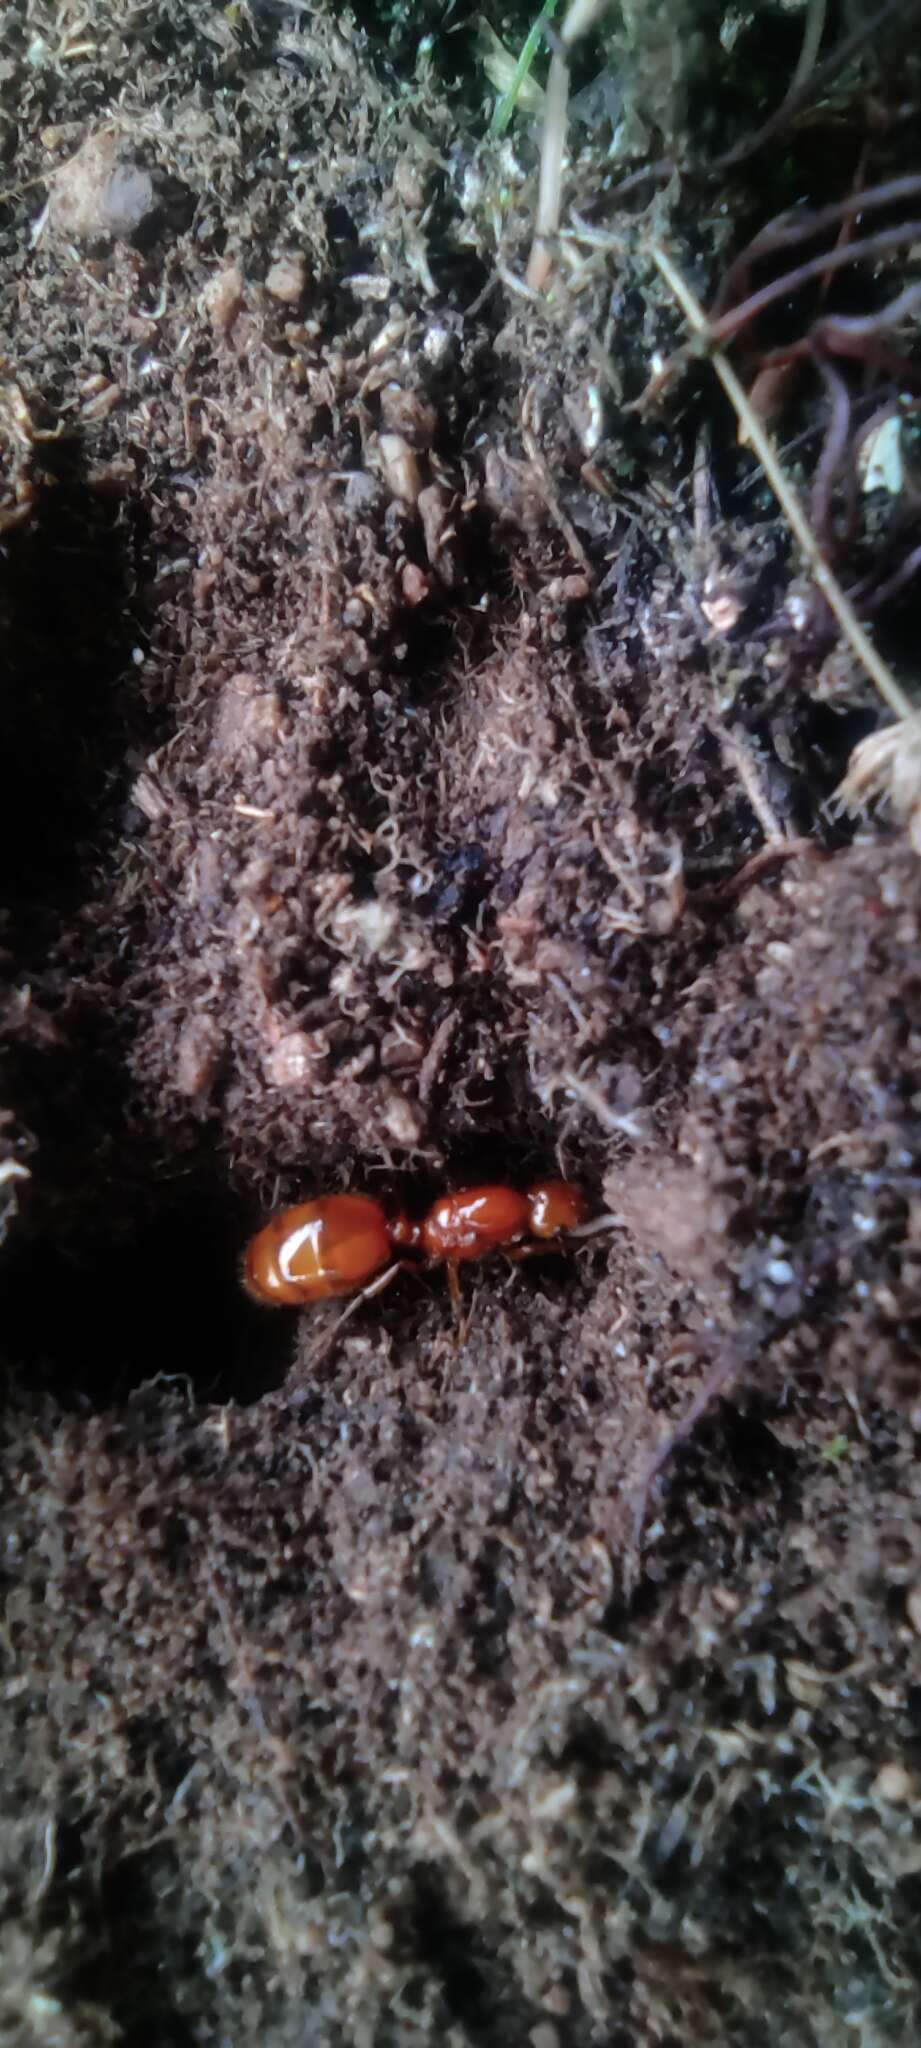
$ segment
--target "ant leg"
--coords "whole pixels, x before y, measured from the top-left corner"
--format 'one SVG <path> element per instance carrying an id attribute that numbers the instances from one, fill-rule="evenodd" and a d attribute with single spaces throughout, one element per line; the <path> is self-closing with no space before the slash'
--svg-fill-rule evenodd
<path id="1" fill-rule="evenodd" d="M 501 1248 L 510 1263 L 518 1263 L 535 1256 L 562 1251 L 565 1247 L 565 1240 L 561 1237 L 553 1237 L 540 1240 L 528 1240 L 516 1246 L 505 1246 Z"/>
<path id="2" fill-rule="evenodd" d="M 314 1366 L 324 1361 L 333 1347 L 340 1330 L 361 1305 L 384 1291 L 403 1270 L 419 1270 L 413 1261 L 399 1260 L 389 1266 L 357 1294 L 353 1298 L 337 1318 L 331 1329 L 317 1342 L 307 1356 L 306 1364 Z"/>
<path id="3" fill-rule="evenodd" d="M 459 1348 L 466 1339 L 469 1328 L 469 1319 L 465 1319 L 463 1308 L 463 1300 L 457 1262 L 448 1258 L 445 1263 L 448 1291 L 455 1319 L 455 1348 Z"/>

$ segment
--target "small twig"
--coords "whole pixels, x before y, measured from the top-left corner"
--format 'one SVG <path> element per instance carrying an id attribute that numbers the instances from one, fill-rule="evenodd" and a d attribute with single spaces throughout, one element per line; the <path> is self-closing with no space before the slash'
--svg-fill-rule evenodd
<path id="1" fill-rule="evenodd" d="M 600 1089 L 593 1083 L 585 1080 L 571 1068 L 563 1068 L 558 1077 L 558 1083 L 584 1103 L 604 1129 L 640 1140 L 646 1135 L 642 1125 L 635 1116 L 617 1113 L 608 1102 Z"/>
<path id="2" fill-rule="evenodd" d="M 627 175 L 605 195 L 609 205 L 630 196 L 644 184 L 651 181 L 660 184 L 667 182 L 675 173 L 677 166 L 671 157 L 660 159 L 633 171 Z"/>
<path id="3" fill-rule="evenodd" d="M 780 504 L 810 572 L 854 652 L 887 705 L 900 720 L 913 716 L 912 703 L 869 639 L 825 557 L 794 490 L 781 467 L 772 442 L 726 356 L 714 345 L 703 308 L 663 247 L 654 241 L 649 244 L 651 255 L 698 339 L 704 344 L 715 371 Z"/>
<path id="4" fill-rule="evenodd" d="M 23 194 L 39 185 L 50 185 L 50 176 L 47 170 L 36 174 L 16 185 L 0 189 L 0 207 L 3 207 Z"/>
<path id="5" fill-rule="evenodd" d="M 711 498 L 712 476 L 710 461 L 709 434 L 705 425 L 698 434 L 695 449 L 693 469 L 693 493 L 694 539 L 696 547 L 703 549 L 709 540 L 712 528 L 712 511 Z"/>
<path id="6" fill-rule="evenodd" d="M 762 847 L 746 861 L 740 869 L 719 884 L 688 890 L 688 904 L 691 909 L 719 908 L 731 905 L 751 886 L 776 867 L 792 859 L 806 858 L 822 860 L 827 859 L 826 851 L 809 838 L 775 840 Z"/>
<path id="7" fill-rule="evenodd" d="M 420 1065 L 417 1086 L 418 1101 L 422 1107 L 427 1107 L 438 1080 L 448 1051 L 461 1022 L 460 1008 L 455 1007 L 448 1011 L 437 1027 Z"/>
<path id="8" fill-rule="evenodd" d="M 782 827 L 769 801 L 755 763 L 741 739 L 721 723 L 713 721 L 725 765 L 735 771 L 740 781 L 751 808 L 769 844 L 785 843 L 785 836 Z"/>
<path id="9" fill-rule="evenodd" d="M 594 569 L 571 520 L 564 510 L 557 495 L 548 466 L 529 423 L 531 411 L 532 390 L 528 388 L 523 405 L 522 441 L 540 491 L 548 510 L 567 544 L 574 560 L 578 562 L 588 580 L 594 584 Z"/>
<path id="10" fill-rule="evenodd" d="M 730 1348 L 714 1365 L 685 1414 L 668 1434 L 651 1460 L 641 1482 L 635 1505 L 633 1533 L 636 1546 L 640 1546 L 648 1509 L 650 1493 L 655 1480 L 679 1444 L 690 1436 L 697 1423 L 740 1370 L 741 1360 L 736 1351 Z M 703 1353 L 702 1343 L 694 1348 Z"/>

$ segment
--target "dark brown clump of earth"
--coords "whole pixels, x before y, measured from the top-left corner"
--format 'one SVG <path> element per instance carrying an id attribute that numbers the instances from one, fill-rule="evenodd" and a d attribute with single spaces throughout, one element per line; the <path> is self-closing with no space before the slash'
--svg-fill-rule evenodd
<path id="1" fill-rule="evenodd" d="M 832 800 L 853 748 L 885 715 L 803 585 L 790 536 L 705 364 L 685 366 L 656 407 L 633 405 L 684 329 L 649 252 L 658 236 L 709 302 L 734 256 L 771 216 L 903 173 L 918 80 L 910 24 L 888 21 L 780 142 L 703 188 L 694 170 L 758 129 L 796 67 L 800 22 L 764 6 L 722 43 L 706 8 L 674 7 L 672 85 L 632 7 L 596 53 L 600 115 L 576 50 L 566 228 L 548 292 L 525 288 L 541 136 L 533 118 L 490 142 L 473 12 L 420 8 L 88 9 L 70 21 L 47 0 L 20 0 L 0 27 L 0 755 L 4 764 L 0 1147 L 4 1607 L 0 1649 L 0 2043 L 3 2048 L 446 2045 L 450 2048 L 767 2048 L 912 2040 L 921 2019 L 921 1544 L 916 1453 L 921 1426 L 921 865 L 897 817 L 847 818 Z M 444 1187 L 562 1172 L 584 1184 L 603 1229 L 560 1251 L 466 1266 L 459 1314 L 439 1273 L 407 1274 L 356 1308 L 267 1315 L 239 1287 L 243 1244 L 274 1204 L 348 1186 L 422 1207 Z M 833 502 L 843 581 L 883 591 L 912 513 L 873 496 L 847 533 L 847 476 Z M 777 425 L 806 498 L 823 459 L 822 387 L 804 382 Z M 877 635 L 909 683 L 917 604 L 905 575 Z M 870 268 L 808 309 L 879 307 L 896 287 Z M 792 312 L 738 354 L 750 386 L 762 351 L 797 340 Z M 617 199 L 615 182 L 665 152 L 667 173 Z M 829 50 L 870 12 L 829 9 Z M 493 24 L 517 50 L 533 13 Z"/>

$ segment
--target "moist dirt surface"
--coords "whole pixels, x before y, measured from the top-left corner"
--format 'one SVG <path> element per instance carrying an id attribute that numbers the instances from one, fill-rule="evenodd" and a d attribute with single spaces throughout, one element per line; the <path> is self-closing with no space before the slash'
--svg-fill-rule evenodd
<path id="1" fill-rule="evenodd" d="M 699 83 L 679 104 L 634 34 L 621 161 L 577 71 L 562 238 L 541 292 L 526 285 L 541 132 L 534 116 L 493 142 L 471 9 L 11 3 L 0 24 L 0 843 L 0 1146 L 4 1604 L 0 1644 L 0 2040 L 4 2048 L 223 2047 L 826 2047 L 917 2039 L 921 2014 L 921 1540 L 916 1456 L 921 1425 L 921 864 L 895 817 L 846 818 L 832 800 L 853 748 L 885 715 L 802 580 L 788 532 L 707 364 L 685 362 L 655 404 L 634 405 L 685 329 L 649 251 L 658 237 L 709 304 L 737 253 L 770 217 L 906 171 L 913 57 L 883 32 L 800 129 L 709 185 L 674 167 L 616 192 L 657 151 L 716 159 L 775 108 L 796 65 L 801 19 L 766 7 L 721 41 L 705 8 L 674 9 Z M 278 1204 L 345 1187 L 423 1207 L 448 1186 L 566 1173 L 605 1225 L 561 1250 L 464 1266 L 458 1308 L 439 1270 L 400 1273 L 374 1298 L 291 1313 L 259 1309 L 239 1285 L 246 1238 Z M 855 527 L 820 406 L 854 368 L 842 355 L 825 382 L 806 368 L 775 427 L 816 516 L 832 518 L 845 582 L 896 593 L 876 631 L 910 686 L 917 620 L 879 491 Z M 893 288 L 868 270 L 809 311 L 877 307 Z M 796 332 L 788 304 L 761 352 Z M 830 9 L 829 36 L 866 15 Z"/>

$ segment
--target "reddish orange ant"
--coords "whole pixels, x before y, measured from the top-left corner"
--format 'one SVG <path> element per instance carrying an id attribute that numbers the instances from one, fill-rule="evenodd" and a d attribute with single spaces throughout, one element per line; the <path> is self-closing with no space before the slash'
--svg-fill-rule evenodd
<path id="1" fill-rule="evenodd" d="M 422 1252 L 429 1261 L 445 1261 L 451 1273 L 457 1264 L 483 1255 L 503 1245 L 550 1241 L 577 1229 L 585 1219 L 587 1204 L 579 1186 L 563 1180 L 538 1181 L 523 1194 L 504 1184 L 488 1184 L 457 1191 L 438 1198 L 418 1225 L 401 1210 L 390 1211 L 372 1196 L 339 1193 L 281 1210 L 251 1240 L 245 1257 L 244 1284 L 253 1298 L 267 1305 L 300 1305 L 361 1290 L 392 1259 L 394 1252 Z"/>

